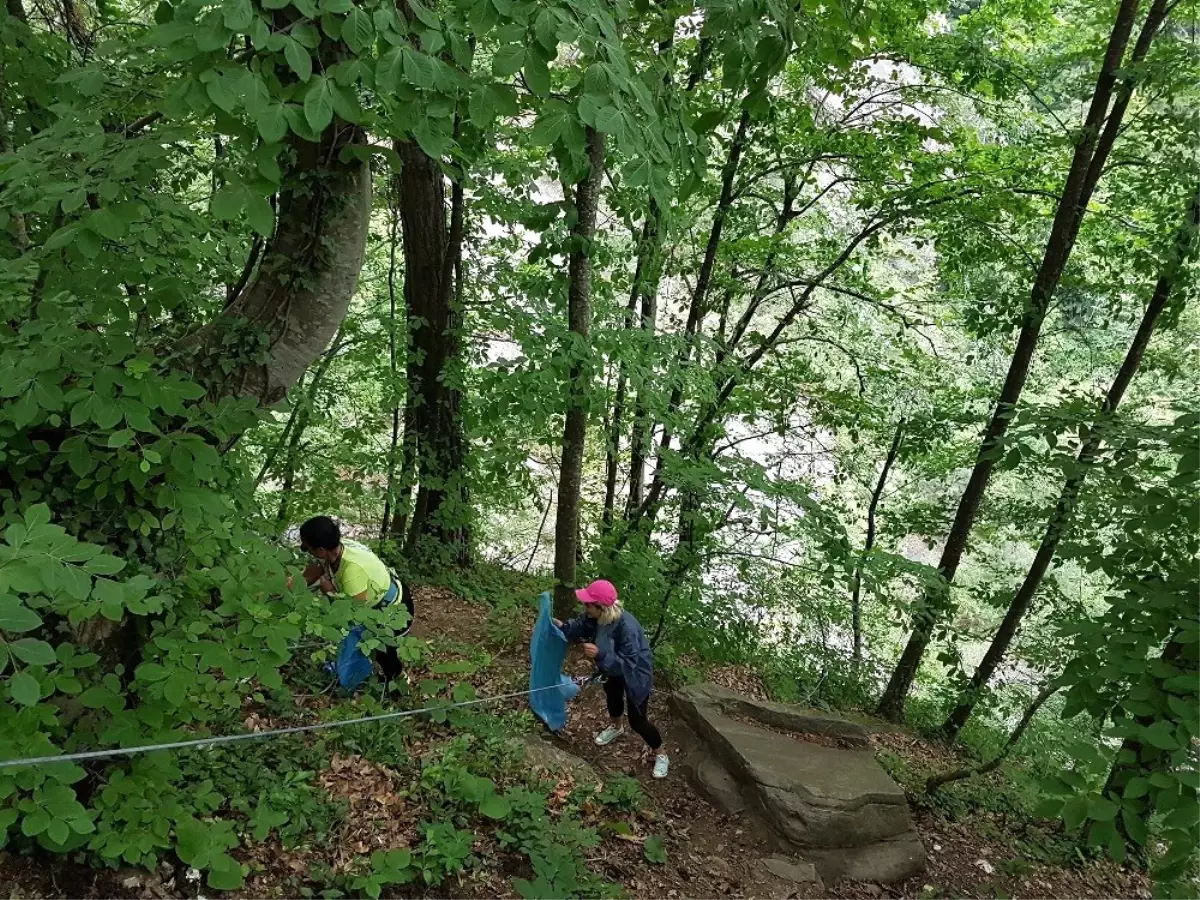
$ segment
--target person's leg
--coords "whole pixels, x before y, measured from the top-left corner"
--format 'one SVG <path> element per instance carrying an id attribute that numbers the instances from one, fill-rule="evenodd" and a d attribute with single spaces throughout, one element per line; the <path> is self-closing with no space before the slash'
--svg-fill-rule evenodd
<path id="1" fill-rule="evenodd" d="M 649 697 L 643 703 L 637 704 L 630 697 L 627 702 L 629 723 L 632 729 L 641 736 L 648 746 L 656 755 L 653 772 L 654 777 L 659 779 L 667 777 L 669 767 L 669 759 L 666 753 L 662 751 L 662 740 L 659 731 L 649 720 L 647 714 Z"/>
<path id="2" fill-rule="evenodd" d="M 598 734 L 595 739 L 596 743 L 603 746 L 613 742 L 622 734 L 621 720 L 625 710 L 625 684 L 623 679 L 618 677 L 609 677 L 604 683 L 607 709 L 611 720 L 610 725 Z"/>
<path id="3" fill-rule="evenodd" d="M 380 649 L 375 652 L 375 661 L 379 666 L 384 678 L 385 682 L 391 682 L 400 676 L 403 670 L 403 665 L 398 656 L 396 648 L 391 645 Z"/>
<path id="4" fill-rule="evenodd" d="M 647 719 L 648 699 L 639 705 L 630 698 L 627 700 L 628 718 L 631 729 L 641 737 L 651 749 L 657 751 L 662 745 L 661 735 L 655 726 Z"/>

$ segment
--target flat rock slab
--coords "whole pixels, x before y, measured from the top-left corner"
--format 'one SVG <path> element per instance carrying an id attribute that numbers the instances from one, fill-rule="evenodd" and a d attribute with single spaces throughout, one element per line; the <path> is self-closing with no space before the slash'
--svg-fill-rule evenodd
<path id="1" fill-rule="evenodd" d="M 884 771 L 867 745 L 865 730 L 856 723 L 833 717 L 822 720 L 816 711 L 753 700 L 712 684 L 684 687 L 672 698 L 676 707 L 697 732 L 706 753 L 694 767 L 694 781 L 712 799 L 733 815 L 747 810 L 757 814 L 771 830 L 781 848 L 796 851 L 812 862 L 827 883 L 842 877 L 877 882 L 902 880 L 924 870 L 924 849 L 912 826 L 909 809 L 903 791 Z M 797 733 L 839 738 L 844 747 L 807 742 L 754 723 Z"/>
<path id="2" fill-rule="evenodd" d="M 815 734 L 837 739 L 849 744 L 865 747 L 869 746 L 868 729 L 861 724 L 840 716 L 801 706 L 754 699 L 737 693 L 720 685 L 703 683 L 684 687 L 676 694 L 692 703 L 705 704 L 727 715 L 748 717 L 767 726 L 802 734 Z"/>
<path id="3" fill-rule="evenodd" d="M 812 884 L 818 887 L 823 887 L 820 877 L 812 863 L 805 861 L 798 861 L 779 856 L 774 856 L 762 860 L 761 865 L 767 872 L 780 879 L 798 884 Z"/>
<path id="4" fill-rule="evenodd" d="M 601 780 L 590 763 L 547 740 L 530 734 L 523 734 L 511 739 L 512 745 L 521 752 L 531 768 L 544 770 L 552 777 L 560 777 L 564 774 L 570 774 L 578 785 L 600 784 Z"/>

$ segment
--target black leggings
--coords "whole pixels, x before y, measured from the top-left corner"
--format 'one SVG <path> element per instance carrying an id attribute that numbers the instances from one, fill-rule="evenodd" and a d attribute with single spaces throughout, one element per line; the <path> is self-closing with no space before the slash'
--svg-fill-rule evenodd
<path id="1" fill-rule="evenodd" d="M 651 749 L 657 750 L 661 747 L 662 741 L 659 731 L 647 718 L 648 697 L 640 704 L 636 704 L 627 694 L 624 678 L 610 676 L 604 684 L 608 713 L 615 720 L 627 712 L 629 724 L 633 731 L 641 737 Z"/>
<path id="2" fill-rule="evenodd" d="M 385 682 L 389 682 L 398 678 L 403 671 L 403 664 L 399 657 L 395 646 L 386 646 L 375 651 L 374 658 L 383 675 Z M 409 615 L 408 623 L 400 634 L 407 635 L 412 626 L 415 616 L 415 606 L 410 589 L 406 584 L 400 584 L 401 599 Z"/>

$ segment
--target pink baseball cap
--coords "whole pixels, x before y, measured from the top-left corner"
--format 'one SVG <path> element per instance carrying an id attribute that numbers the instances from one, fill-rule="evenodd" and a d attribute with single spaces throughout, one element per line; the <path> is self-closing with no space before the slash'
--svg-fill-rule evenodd
<path id="1" fill-rule="evenodd" d="M 575 591 L 577 599 L 583 604 L 594 604 L 605 607 L 610 607 L 618 600 L 618 592 L 612 583 L 606 580 L 597 580 L 586 587 Z"/>

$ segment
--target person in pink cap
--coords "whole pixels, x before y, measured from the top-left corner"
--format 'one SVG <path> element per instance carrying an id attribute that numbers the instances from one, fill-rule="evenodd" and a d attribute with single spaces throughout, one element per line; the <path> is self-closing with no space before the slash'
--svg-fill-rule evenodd
<path id="1" fill-rule="evenodd" d="M 554 620 L 569 642 L 582 642 L 583 650 L 606 680 L 604 686 L 611 724 L 595 737 L 596 744 L 609 745 L 623 734 L 622 719 L 627 717 L 631 729 L 640 736 L 655 754 L 654 778 L 665 778 L 669 768 L 669 758 L 662 750 L 662 738 L 647 716 L 648 703 L 653 686 L 653 658 L 651 649 L 641 625 L 632 614 L 624 610 L 614 585 L 606 580 L 598 580 L 575 592 L 584 607 L 584 613 L 565 623 Z"/>

